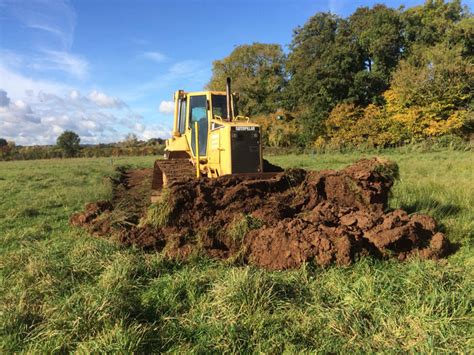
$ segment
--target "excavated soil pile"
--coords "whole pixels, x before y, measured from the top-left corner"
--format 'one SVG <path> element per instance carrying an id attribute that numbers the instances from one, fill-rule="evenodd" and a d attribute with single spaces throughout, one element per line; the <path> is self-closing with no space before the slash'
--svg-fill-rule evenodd
<path id="1" fill-rule="evenodd" d="M 191 255 L 202 254 L 241 263 L 249 263 L 271 269 L 297 268 L 305 261 L 325 265 L 335 263 L 346 266 L 361 255 L 371 255 L 378 258 L 394 257 L 402 260 L 413 255 L 423 258 L 440 258 L 448 251 L 448 242 L 443 234 L 437 231 L 436 222 L 430 216 L 419 214 L 409 216 L 403 209 L 386 212 L 389 193 L 398 170 L 396 164 L 375 158 L 360 161 L 342 170 L 308 171 L 294 168 L 278 174 L 273 179 L 253 180 L 232 176 L 210 179 L 206 178 L 174 182 L 162 194 L 160 201 L 148 207 L 151 170 L 122 171 L 121 177 L 115 181 L 114 196 L 111 201 L 101 201 L 87 205 L 84 211 L 71 216 L 71 224 L 86 227 L 92 234 L 112 236 L 125 245 L 137 245 L 145 249 L 162 251 L 172 258 L 185 258 Z"/>

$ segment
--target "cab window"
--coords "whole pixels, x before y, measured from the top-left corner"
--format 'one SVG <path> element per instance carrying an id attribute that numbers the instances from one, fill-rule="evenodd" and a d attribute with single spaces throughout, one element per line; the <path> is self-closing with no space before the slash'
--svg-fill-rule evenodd
<path id="1" fill-rule="evenodd" d="M 212 95 L 212 113 L 214 116 L 218 116 L 224 119 L 228 118 L 227 117 L 227 107 L 226 96 L 224 95 Z"/>
<path id="2" fill-rule="evenodd" d="M 186 113 L 186 103 L 187 103 L 186 99 L 180 99 L 179 102 L 179 110 L 178 125 L 178 129 L 179 133 L 184 134 L 185 130 L 185 125 L 186 119 L 185 121 Z"/>
<path id="3" fill-rule="evenodd" d="M 190 99 L 189 119 L 190 127 L 192 131 L 191 138 L 191 144 L 192 150 L 195 156 L 196 152 L 195 145 L 196 145 L 195 138 L 195 122 L 197 122 L 199 131 L 198 135 L 199 153 L 200 156 L 205 156 L 207 149 L 208 122 L 207 107 L 207 99 L 205 95 L 198 96 L 191 96 Z"/>

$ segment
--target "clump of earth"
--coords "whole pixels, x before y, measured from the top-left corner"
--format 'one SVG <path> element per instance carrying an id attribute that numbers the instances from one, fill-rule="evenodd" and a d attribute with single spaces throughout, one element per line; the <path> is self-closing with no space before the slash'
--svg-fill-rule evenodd
<path id="1" fill-rule="evenodd" d="M 438 231 L 436 222 L 432 217 L 422 214 L 410 214 L 400 209 L 388 210 L 389 194 L 398 172 L 397 164 L 389 161 L 374 158 L 361 160 L 341 170 L 308 171 L 301 169 L 291 169 L 278 173 L 271 179 L 252 179 L 236 176 L 225 176 L 215 179 L 204 178 L 175 181 L 164 189 L 158 202 L 149 204 L 152 169 L 120 170 L 118 178 L 113 180 L 113 198 L 109 201 L 100 201 L 87 204 L 84 211 L 71 215 L 70 224 L 84 227 L 92 234 L 111 238 L 125 245 L 135 245 L 147 250 L 156 250 L 164 253 L 171 258 L 184 259 L 194 255 L 205 255 L 213 258 L 226 259 L 235 263 L 256 265 L 269 269 L 282 269 L 297 268 L 305 262 L 313 262 L 323 266 L 333 264 L 348 265 L 360 257 L 369 255 L 381 259 L 396 258 L 401 260 L 411 257 L 436 259 L 447 255 L 449 244 L 444 234 Z"/>

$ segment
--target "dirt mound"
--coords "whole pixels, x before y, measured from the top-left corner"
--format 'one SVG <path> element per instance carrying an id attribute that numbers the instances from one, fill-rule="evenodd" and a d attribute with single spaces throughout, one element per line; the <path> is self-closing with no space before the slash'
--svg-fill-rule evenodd
<path id="1" fill-rule="evenodd" d="M 360 161 L 342 170 L 308 171 L 293 168 L 277 174 L 274 179 L 252 180 L 236 176 L 227 176 L 216 179 L 192 179 L 173 182 L 162 194 L 160 201 L 148 207 L 151 173 L 151 169 L 123 171 L 120 179 L 115 181 L 113 201 L 100 201 L 86 206 L 85 211 L 71 216 L 70 223 L 86 227 L 93 234 L 110 235 L 125 245 L 137 245 L 146 249 L 162 251 L 172 258 L 185 258 L 194 254 L 203 254 L 240 263 L 249 263 L 271 269 L 283 269 L 299 267 L 304 261 L 325 265 L 333 263 L 347 265 L 363 254 L 382 258 L 396 257 L 401 260 L 413 255 L 425 258 L 439 258 L 447 253 L 448 243 L 443 234 L 437 231 L 436 222 L 429 216 L 416 214 L 410 217 L 404 210 L 386 211 L 390 190 L 398 173 L 396 164 L 375 158 Z"/>

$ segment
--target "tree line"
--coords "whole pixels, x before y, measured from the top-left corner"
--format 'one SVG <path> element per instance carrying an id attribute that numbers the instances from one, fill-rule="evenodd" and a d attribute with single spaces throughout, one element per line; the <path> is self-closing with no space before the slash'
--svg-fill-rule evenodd
<path id="1" fill-rule="evenodd" d="M 396 9 L 380 4 L 370 7 L 360 7 L 345 19 L 331 13 L 318 12 L 303 25 L 295 29 L 286 54 L 279 44 L 252 43 L 238 46 L 225 58 L 214 61 L 208 89 L 223 91 L 227 75 L 233 78 L 233 89 L 239 92 L 238 103 L 240 114 L 254 117 L 264 128 L 266 144 L 271 146 L 334 147 L 374 146 L 385 147 L 441 136 L 472 134 L 474 126 L 473 107 L 474 67 L 474 17 L 460 1 L 427 0 L 423 5 Z"/>
<path id="2" fill-rule="evenodd" d="M 129 156 L 162 155 L 164 152 L 164 139 L 158 138 L 153 138 L 146 141 L 139 140 L 136 135 L 131 133 L 127 135 L 123 141 L 115 143 L 103 143 L 92 145 L 81 145 L 79 135 L 72 131 L 66 130 L 58 136 L 55 145 L 18 146 L 13 142 L 0 137 L 0 160 L 22 160 L 43 159 L 60 158 L 83 157 L 106 157 Z"/>

